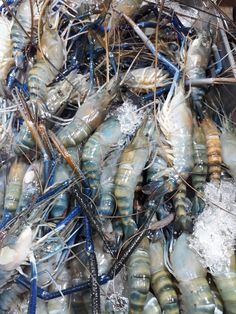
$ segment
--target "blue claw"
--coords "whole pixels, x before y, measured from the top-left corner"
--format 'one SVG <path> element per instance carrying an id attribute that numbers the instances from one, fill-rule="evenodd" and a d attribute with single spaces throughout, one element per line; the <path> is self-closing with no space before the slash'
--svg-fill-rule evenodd
<path id="1" fill-rule="evenodd" d="M 214 43 L 212 46 L 213 56 L 214 54 L 215 68 L 215 74 L 217 75 L 221 74 L 223 70 L 223 66 L 222 59 L 219 52 L 218 48 Z"/>
<path id="2" fill-rule="evenodd" d="M 31 272 L 30 289 L 30 296 L 28 310 L 28 314 L 34 314 L 36 313 L 37 301 L 37 270 L 35 261 L 31 261 L 30 265 L 31 267 Z"/>

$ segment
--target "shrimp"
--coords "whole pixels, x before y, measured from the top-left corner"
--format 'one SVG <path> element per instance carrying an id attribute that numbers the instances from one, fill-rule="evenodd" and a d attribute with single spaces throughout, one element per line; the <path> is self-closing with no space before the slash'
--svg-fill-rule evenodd
<path id="1" fill-rule="evenodd" d="M 164 135 L 166 140 L 170 147 L 166 149 L 167 156 L 169 163 L 173 163 L 173 166 L 167 168 L 165 175 L 169 177 L 167 184 L 168 190 L 174 190 L 182 181 L 187 179 L 193 167 L 192 133 L 193 123 L 192 114 L 187 101 L 182 84 L 181 84 L 175 89 L 175 94 L 171 100 L 165 102 L 160 110 L 159 110 L 157 118 L 159 122 L 160 128 Z"/>
<path id="2" fill-rule="evenodd" d="M 150 243 L 149 251 L 150 257 L 151 267 L 150 265 L 151 273 L 151 286 L 154 294 L 157 298 L 162 310 L 167 314 L 175 314 L 179 313 L 179 310 L 177 294 L 170 274 L 166 268 L 164 264 L 164 252 L 163 241 L 161 240 L 159 241 Z"/>
<path id="3" fill-rule="evenodd" d="M 1 43 L 0 50 L 0 93 L 3 97 L 4 95 L 5 81 L 10 70 L 10 69 L 14 63 L 14 59 L 12 57 L 12 43 L 10 35 L 11 34 L 12 22 L 8 20 L 7 16 L 1 15 L 0 16 L 0 27 L 1 31 L 0 40 Z"/>
<path id="4" fill-rule="evenodd" d="M 235 254 L 233 251 L 231 256 L 227 262 L 227 264 L 223 265 L 221 271 L 215 271 L 212 275 L 221 297 L 223 301 L 225 312 L 227 314 L 235 314 L 236 312 L 236 259 Z"/>
<path id="5" fill-rule="evenodd" d="M 193 199 L 192 210 L 193 215 L 198 215 L 202 212 L 205 205 L 204 201 L 202 200 L 201 195 L 203 196 L 207 173 L 207 159 L 206 144 L 206 140 L 201 126 L 198 126 L 195 122 L 194 127 L 193 137 L 194 159 L 194 167 L 192 171 L 192 184 L 196 194 L 195 195 Z"/>
<path id="6" fill-rule="evenodd" d="M 59 115 L 64 108 L 67 101 L 77 98 L 83 100 L 88 91 L 89 87 L 88 82 L 85 76 L 73 72 L 68 78 L 68 80 L 58 82 L 54 87 L 47 88 L 47 102 L 44 108 L 44 116 L 51 118 L 54 114 Z M 21 127 L 19 132 L 16 137 L 14 150 L 17 155 L 22 154 L 22 151 L 29 155 L 31 151 L 35 148 L 35 142 L 31 133 L 27 127 L 24 122 Z"/>
<path id="7" fill-rule="evenodd" d="M 104 85 L 94 94 L 86 98 L 82 106 L 78 110 L 75 116 L 70 124 L 58 131 L 58 137 L 59 139 L 65 147 L 75 146 L 79 144 L 89 136 L 101 123 L 105 118 L 109 105 L 113 99 L 116 95 L 118 89 L 119 81 L 120 80 L 115 77 Z"/>
<path id="8" fill-rule="evenodd" d="M 16 210 L 18 206 L 22 191 L 23 180 L 26 172 L 27 167 L 26 163 L 20 160 L 16 160 L 11 166 L 7 181 L 6 191 L 5 194 L 4 207 L 5 211 L 15 214 Z"/>
<path id="9" fill-rule="evenodd" d="M 42 191 L 41 190 L 41 186 L 42 170 L 42 166 L 39 161 L 34 161 L 31 166 L 28 167 L 27 171 L 26 171 L 23 179 L 22 190 L 19 202 L 17 209 L 17 213 L 27 208 L 33 201 L 34 200 L 35 201 Z"/>
<path id="10" fill-rule="evenodd" d="M 168 78 L 169 77 L 168 73 L 163 70 L 158 68 L 156 69 L 153 67 L 147 67 L 145 68 L 141 68 L 133 70 L 127 74 L 124 79 L 124 85 L 125 85 L 130 88 L 136 92 L 145 92 L 154 91 L 155 89 L 155 83 L 157 87 L 162 86 L 163 86 L 171 82 Z"/>
<path id="11" fill-rule="evenodd" d="M 49 314 L 59 314 L 63 313 L 66 314 L 70 314 L 70 301 L 69 296 L 62 296 L 61 298 L 53 299 L 54 300 L 49 300 L 47 305 L 48 313 Z M 59 273 L 55 279 L 56 287 L 58 289 L 66 289 L 70 284 L 71 278 L 69 269 L 65 266 L 64 266 L 60 273 Z M 55 285 L 53 284 L 49 287 L 49 291 L 54 291 L 55 289 Z"/>
<path id="12" fill-rule="evenodd" d="M 64 81 L 59 81 L 57 84 L 47 88 L 47 100 L 46 107 L 50 114 L 60 114 L 64 108 L 67 101 L 73 101 L 77 98 L 81 101 L 83 101 L 88 92 L 89 88 L 89 83 L 87 75 L 76 74 L 77 70 L 71 72 Z"/>
<path id="13" fill-rule="evenodd" d="M 133 234 L 137 228 L 136 224 L 130 215 L 132 215 L 133 211 L 133 203 L 135 188 L 140 175 L 149 157 L 149 141 L 148 136 L 152 131 L 153 124 L 151 120 L 147 120 L 138 130 L 134 138 L 128 146 L 124 150 L 119 161 L 119 165 L 115 179 L 115 187 L 114 194 L 116 198 L 118 207 L 119 213 L 122 217 L 121 220 L 123 227 L 125 238 L 127 238 Z"/>
<path id="14" fill-rule="evenodd" d="M 229 168 L 229 172 L 233 177 L 236 181 L 236 135 L 234 131 L 226 128 L 224 128 L 220 136 L 221 142 L 222 158 L 225 165 Z"/>
<path id="15" fill-rule="evenodd" d="M 181 84 L 175 89 L 175 94 L 170 101 L 166 100 L 161 109 L 159 110 L 157 118 L 159 122 L 160 129 L 164 135 L 168 146 L 164 148 L 168 161 L 174 165 L 167 168 L 164 174 L 168 179 L 165 182 L 166 193 L 175 190 L 176 188 L 180 191 L 175 198 L 177 206 L 176 211 L 176 219 L 175 226 L 177 231 L 184 230 L 191 232 L 192 226 L 191 220 L 187 215 L 186 208 L 186 202 L 183 182 L 188 178 L 189 174 L 193 167 L 193 158 L 192 135 L 193 123 L 192 114 L 187 101 L 182 84 Z M 183 201 L 179 202 L 180 198 Z"/>
<path id="16" fill-rule="evenodd" d="M 56 29 L 49 27 L 49 21 L 46 22 L 41 40 L 42 51 L 39 50 L 37 51 L 36 62 L 29 72 L 28 77 L 28 84 L 30 96 L 31 103 L 40 104 L 45 104 L 47 99 L 47 90 L 46 86 L 54 79 L 59 72 L 60 68 L 63 66 L 65 58 L 65 44 L 59 35 Z"/>
<path id="17" fill-rule="evenodd" d="M 100 125 L 100 126 L 92 136 L 88 140 L 84 146 L 83 150 L 82 159 L 82 170 L 88 180 L 92 192 L 91 197 L 95 197 L 98 191 L 102 169 L 102 163 L 106 156 L 113 147 L 118 143 L 122 136 L 121 126 L 119 121 L 113 117 L 111 117 Z"/>
<path id="18" fill-rule="evenodd" d="M 144 305 L 149 291 L 150 281 L 150 269 L 149 246 L 149 240 L 145 237 L 130 257 L 127 265 L 128 269 L 128 281 L 129 289 L 128 287 L 130 304 L 129 311 L 130 314 L 137 313 L 143 313 Z"/>
<path id="19" fill-rule="evenodd" d="M 208 172 L 210 177 L 210 181 L 216 184 L 217 185 L 220 183 L 221 169 L 222 158 L 221 153 L 221 146 L 220 133 L 217 128 L 216 126 L 210 117 L 206 116 L 202 121 L 201 125 L 205 135 L 206 139 L 207 152 L 208 166 Z"/>
<path id="20" fill-rule="evenodd" d="M 206 77 L 206 71 L 209 61 L 211 53 L 212 45 L 212 39 L 210 31 L 201 30 L 201 33 L 198 33 L 197 38 L 192 41 L 188 50 L 187 55 L 187 59 L 185 67 L 185 73 L 189 79 L 198 79 Z M 191 87 L 191 96 L 193 105 L 196 112 L 199 118 L 203 119 L 202 108 L 202 102 L 205 92 L 204 90 L 198 87 Z"/>
<path id="21" fill-rule="evenodd" d="M 69 193 L 66 191 L 57 196 L 53 202 L 51 208 L 50 212 L 50 216 L 57 219 L 64 216 L 67 209 L 68 209 L 69 203 Z M 57 166 L 55 174 L 54 181 L 56 183 L 60 183 L 66 180 L 70 177 L 70 172 L 67 168 L 65 164 L 61 164 Z"/>
<path id="22" fill-rule="evenodd" d="M 189 238 L 187 234 L 182 233 L 176 242 L 173 251 L 171 255 L 171 262 L 173 270 L 174 275 L 178 282 L 178 287 L 181 293 L 181 301 L 183 309 L 183 313 L 189 314 L 198 313 L 208 313 L 214 314 L 215 308 L 214 298 L 213 297 L 208 283 L 206 278 L 207 272 L 203 267 L 199 261 L 197 255 L 189 248 L 188 243 Z"/>
<path id="23" fill-rule="evenodd" d="M 155 296 L 150 292 L 149 292 L 146 299 L 143 311 L 143 314 L 161 314 L 161 309 L 159 304 Z"/>
<path id="24" fill-rule="evenodd" d="M 121 20 L 120 14 L 116 12 L 120 12 L 121 12 L 125 14 L 130 17 L 133 17 L 137 12 L 137 10 L 139 10 L 142 3 L 142 0 L 128 0 L 130 1 L 124 0 L 113 0 L 112 3 L 112 8 L 116 9 L 115 10 L 115 13 L 113 10 L 110 18 L 108 15 L 107 18 L 105 22 L 105 26 L 106 24 L 108 25 L 108 29 L 110 29 L 110 37 L 114 30 L 118 25 L 120 22 L 120 18 Z"/>
<path id="25" fill-rule="evenodd" d="M 31 10 L 31 5 L 29 0 L 23 0 L 17 8 L 16 14 L 16 18 L 13 23 L 11 31 L 11 36 L 13 47 L 13 53 L 15 64 L 19 69 L 23 69 L 24 63 L 24 53 L 30 42 L 34 38 L 31 38 L 32 34 L 36 35 L 36 27 L 39 16 L 38 8 L 38 4 L 33 0 L 32 3 L 32 13 Z M 30 24 L 33 18 L 33 25 Z M 33 29 L 33 34 L 30 33 Z M 30 15 L 33 14 L 33 16 Z"/>

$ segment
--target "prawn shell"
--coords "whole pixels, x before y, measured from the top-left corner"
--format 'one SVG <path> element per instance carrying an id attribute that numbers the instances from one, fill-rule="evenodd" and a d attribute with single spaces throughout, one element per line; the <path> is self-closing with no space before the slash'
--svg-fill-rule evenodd
<path id="1" fill-rule="evenodd" d="M 124 82 L 125 85 L 137 92 L 145 92 L 154 91 L 155 89 L 155 83 L 156 85 L 157 86 L 161 86 L 165 85 L 168 81 L 167 82 L 168 75 L 166 72 L 161 69 L 156 69 L 152 67 L 145 67 L 147 68 L 142 68 L 136 69 L 130 72 L 126 78 Z"/>
<path id="2" fill-rule="evenodd" d="M 221 135 L 221 141 L 222 157 L 223 161 L 229 169 L 230 175 L 231 173 L 235 180 L 236 178 L 236 137 L 234 133 L 224 130 L 223 131 Z"/>
<path id="3" fill-rule="evenodd" d="M 221 166 L 222 161 L 221 150 L 221 145 L 220 134 L 216 126 L 212 120 L 208 117 L 205 117 L 202 122 L 201 124 L 206 138 L 207 152 L 208 163 L 210 178 L 211 181 L 218 183 L 220 182 Z"/>
<path id="4" fill-rule="evenodd" d="M 131 256 L 128 262 L 128 274 L 129 294 L 130 306 L 129 313 L 135 314 L 136 313 L 142 313 L 148 292 L 149 292 L 150 282 L 150 262 L 148 250 L 149 242 L 147 238 L 144 238 L 139 246 Z"/>
<path id="5" fill-rule="evenodd" d="M 92 197 L 95 197 L 99 187 L 102 170 L 102 165 L 106 155 L 107 155 L 114 145 L 117 144 L 122 135 L 121 128 L 119 121 L 114 118 L 110 118 L 102 123 L 95 133 L 90 137 L 84 146 L 83 150 L 82 159 L 82 170 L 89 181 L 90 186 L 92 190 Z"/>
<path id="6" fill-rule="evenodd" d="M 178 282 L 178 287 L 180 288 L 182 305 L 183 306 L 184 314 L 201 313 L 205 313 L 214 314 L 215 309 L 215 305 L 213 296 L 206 278 L 207 272 L 203 267 L 200 262 L 196 253 L 190 249 L 188 245 L 188 241 L 189 237 L 186 233 L 182 233 L 177 240 L 173 251 L 171 257 L 171 262 L 174 273 L 174 275 Z"/>
<path id="7" fill-rule="evenodd" d="M 225 266 L 222 272 L 217 274 L 213 274 L 213 278 L 216 285 L 223 301 L 224 307 L 226 314 L 235 314 L 236 312 L 236 258 L 234 253 L 230 258 L 229 265 L 225 265 Z"/>
<path id="8" fill-rule="evenodd" d="M 12 22 L 9 21 L 6 16 L 1 15 L 0 18 L 0 27 L 1 31 L 0 36 L 0 40 L 1 44 L 0 49 L 0 77 L 1 81 L 5 81 L 9 72 L 10 69 L 14 63 L 14 61 L 12 57 L 12 43 L 10 33 L 11 35 Z"/>
<path id="9" fill-rule="evenodd" d="M 113 99 L 116 95 L 118 89 L 119 79 L 114 77 L 94 94 L 86 98 L 82 106 L 78 110 L 72 122 L 65 127 L 59 131 L 58 136 L 59 139 L 65 147 L 75 146 L 79 144 L 84 140 L 102 123 L 105 118 L 110 104 Z"/>
<path id="10" fill-rule="evenodd" d="M 12 212 L 15 214 L 15 212 L 18 206 L 21 195 L 23 183 L 23 181 L 27 166 L 25 163 L 16 161 L 11 166 L 8 178 L 8 182 L 6 188 L 5 196 L 4 205 L 5 210 Z"/>
<path id="11" fill-rule="evenodd" d="M 28 84 L 30 95 L 31 101 L 40 101 L 46 104 L 47 96 L 47 90 L 46 86 L 54 79 L 59 72 L 64 63 L 65 57 L 65 48 L 64 43 L 58 34 L 57 29 L 50 29 L 47 24 L 46 24 L 41 40 L 41 45 L 42 51 L 39 50 L 37 51 L 36 62 L 29 72 L 28 79 Z"/>
<path id="12" fill-rule="evenodd" d="M 119 162 L 119 165 L 115 179 L 115 187 L 114 194 L 116 198 L 119 212 L 119 215 L 123 216 L 121 220 L 122 220 L 123 227 L 126 239 L 127 238 L 132 235 L 137 228 L 136 224 L 130 215 L 132 215 L 133 211 L 133 206 L 134 194 L 136 186 L 138 182 L 139 177 L 149 157 L 149 141 L 147 136 L 147 128 L 149 124 L 147 121 L 137 132 L 134 138 L 130 144 L 126 147 L 121 155 Z"/>
<path id="13" fill-rule="evenodd" d="M 179 314 L 178 297 L 170 274 L 164 265 L 164 252 L 163 243 L 160 241 L 149 244 L 151 245 L 149 249 L 151 265 L 150 264 L 151 274 L 151 286 L 153 290 L 154 294 L 157 298 L 163 311 L 168 314 Z"/>

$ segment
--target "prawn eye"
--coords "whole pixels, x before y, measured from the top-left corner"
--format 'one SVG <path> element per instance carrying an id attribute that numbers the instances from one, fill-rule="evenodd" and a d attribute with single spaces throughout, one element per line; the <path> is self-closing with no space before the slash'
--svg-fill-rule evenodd
<path id="1" fill-rule="evenodd" d="M 61 98 L 62 97 L 64 96 L 63 92 L 60 90 L 59 89 L 58 94 Z"/>

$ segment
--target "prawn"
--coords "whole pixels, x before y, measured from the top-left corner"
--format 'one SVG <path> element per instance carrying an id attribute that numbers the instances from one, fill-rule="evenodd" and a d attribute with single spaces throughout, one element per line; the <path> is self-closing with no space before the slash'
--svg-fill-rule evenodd
<path id="1" fill-rule="evenodd" d="M 83 101 L 88 92 L 89 88 L 89 83 L 87 75 L 76 74 L 76 71 L 72 71 L 65 80 L 57 82 L 57 84 L 47 88 L 47 98 L 46 107 L 49 113 L 57 115 L 61 113 L 65 106 L 68 101 L 74 101 L 78 100 Z"/>
<path id="2" fill-rule="evenodd" d="M 16 13 L 16 17 L 14 20 L 11 31 L 11 36 L 13 48 L 13 55 L 15 62 L 16 68 L 23 69 L 25 57 L 24 56 L 25 51 L 29 44 L 32 39 L 33 41 L 32 35 L 36 35 L 36 28 L 38 21 L 39 15 L 38 8 L 38 4 L 33 0 L 30 4 L 30 0 L 24 0 L 18 5 Z M 31 24 L 33 20 L 33 26 Z M 33 34 L 32 32 L 33 29 Z"/>
<path id="3" fill-rule="evenodd" d="M 208 313 L 214 314 L 215 308 L 214 298 L 213 297 L 208 283 L 206 278 L 207 272 L 203 267 L 198 259 L 198 256 L 190 249 L 188 245 L 188 241 L 189 237 L 186 233 L 182 233 L 176 241 L 173 251 L 170 257 L 171 263 L 173 269 L 173 273 L 178 282 L 178 287 L 181 293 L 181 304 L 183 309 L 183 313 L 189 314 L 198 313 Z"/>
<path id="4" fill-rule="evenodd" d="M 133 90 L 136 92 L 147 92 L 154 91 L 155 89 L 155 83 L 157 87 L 161 87 L 165 85 L 170 84 L 171 82 L 169 78 L 169 74 L 167 72 L 160 68 L 155 69 L 154 67 L 147 67 L 145 68 L 141 68 L 133 70 L 126 75 L 124 75 L 124 82 L 123 80 L 124 85 Z"/>
<path id="5" fill-rule="evenodd" d="M 11 67 L 12 67 L 14 63 L 14 59 L 12 57 L 12 47 L 11 34 L 12 22 L 8 20 L 7 16 L 1 15 L 0 16 L 0 27 L 1 31 L 0 38 L 1 43 L 0 50 L 0 92 L 1 96 L 5 96 L 6 79 Z"/>
<path id="6" fill-rule="evenodd" d="M 84 146 L 83 150 L 82 159 L 82 170 L 87 178 L 90 185 L 91 191 L 91 197 L 95 197 L 98 191 L 102 169 L 102 163 L 105 158 L 114 146 L 118 143 L 122 136 L 121 126 L 119 121 L 113 117 L 111 117 L 101 124 L 94 134 L 90 137 Z"/>
<path id="7" fill-rule="evenodd" d="M 163 148 L 168 161 L 171 167 L 167 167 L 163 175 L 167 177 L 164 184 L 167 193 L 184 186 L 184 182 L 188 177 L 193 167 L 193 146 L 192 142 L 193 122 L 192 114 L 187 101 L 182 84 L 179 84 L 175 90 L 175 94 L 170 101 L 167 99 L 158 113 L 157 119 L 161 130 L 164 136 L 164 146 Z M 192 227 L 191 219 L 187 215 L 186 209 L 185 192 L 184 191 L 175 197 L 178 203 L 176 210 L 176 222 L 175 224 L 177 231 L 182 230 L 186 230 L 191 231 Z M 179 195 L 182 199 L 181 203 L 178 199 Z"/>
<path id="8" fill-rule="evenodd" d="M 79 144 L 89 136 L 102 122 L 105 118 L 108 109 L 111 102 L 116 95 L 118 89 L 119 83 L 119 78 L 115 77 L 104 85 L 94 94 L 90 96 L 87 96 L 82 106 L 78 110 L 72 121 L 65 127 L 60 130 L 57 135 L 62 144 L 66 147 L 75 146 Z"/>
<path id="9" fill-rule="evenodd" d="M 168 162 L 174 166 L 166 168 L 165 176 L 169 177 L 168 183 L 170 191 L 176 188 L 182 181 L 187 179 L 193 167 L 193 152 L 192 141 L 193 121 L 192 114 L 187 101 L 182 84 L 179 84 L 175 90 L 175 94 L 171 100 L 164 103 L 161 109 L 159 109 L 157 118 L 161 130 L 164 135 L 166 142 L 169 146 L 165 146 Z"/>
<path id="10" fill-rule="evenodd" d="M 126 239 L 134 233 L 137 228 L 136 224 L 130 215 L 132 215 L 133 211 L 133 202 L 135 189 L 140 175 L 143 170 L 145 165 L 148 160 L 149 156 L 149 135 L 153 130 L 153 124 L 152 120 L 147 120 L 138 130 L 135 136 L 129 145 L 126 147 L 121 155 L 119 162 L 119 165 L 115 179 L 115 187 L 114 194 L 116 198 L 119 214 L 122 216 L 121 221 L 123 225 L 124 234 Z"/>
<path id="11" fill-rule="evenodd" d="M 30 96 L 30 100 L 35 104 L 45 105 L 47 98 L 47 90 L 46 86 L 54 79 L 63 65 L 65 60 L 65 45 L 64 41 L 60 37 L 56 28 L 50 28 L 49 21 L 47 21 L 45 25 L 41 40 L 41 50 L 37 50 L 36 62 L 29 72 L 28 77 L 28 85 Z"/>

